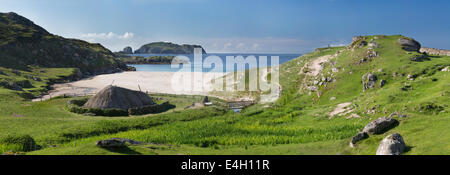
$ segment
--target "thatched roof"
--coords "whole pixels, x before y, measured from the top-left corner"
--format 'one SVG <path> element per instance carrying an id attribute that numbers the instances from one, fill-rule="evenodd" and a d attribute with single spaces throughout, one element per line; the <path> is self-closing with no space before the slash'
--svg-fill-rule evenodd
<path id="1" fill-rule="evenodd" d="M 100 91 L 86 102 L 83 107 L 89 108 L 106 109 L 119 109 L 128 110 L 129 108 L 133 108 L 146 106 L 155 104 L 152 99 L 148 95 L 144 93 L 139 91 L 135 91 L 119 87 L 109 85 Z"/>

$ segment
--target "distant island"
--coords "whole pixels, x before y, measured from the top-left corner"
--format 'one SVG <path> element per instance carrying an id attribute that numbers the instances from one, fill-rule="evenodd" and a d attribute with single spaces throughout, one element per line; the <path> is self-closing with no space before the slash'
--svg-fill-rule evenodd
<path id="1" fill-rule="evenodd" d="M 193 54 L 194 50 L 194 48 L 201 48 L 203 54 L 206 54 L 206 51 L 199 45 L 193 45 L 185 44 L 181 45 L 168 42 L 154 42 L 142 46 L 133 53 L 138 54 Z"/>
<path id="2" fill-rule="evenodd" d="M 126 56 L 119 58 L 119 60 L 127 64 L 171 64 L 176 57 L 172 56 L 153 56 L 149 57 L 135 56 Z M 179 63 L 184 63 L 189 61 L 187 60 L 182 60 L 180 59 L 176 61 Z"/>

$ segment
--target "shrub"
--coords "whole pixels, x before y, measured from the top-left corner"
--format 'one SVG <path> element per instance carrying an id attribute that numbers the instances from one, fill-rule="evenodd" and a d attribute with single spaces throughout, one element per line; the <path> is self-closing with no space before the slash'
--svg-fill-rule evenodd
<path id="1" fill-rule="evenodd" d="M 27 151 L 31 151 L 37 149 L 37 145 L 35 141 L 31 136 L 27 135 L 8 135 L 8 136 L 1 138 L 0 139 L 0 145 L 3 145 L 3 149 L 12 149 L 10 150 L 15 152 L 19 151 L 23 151 L 25 152 Z M 2 150 L 5 151 L 10 151 L 8 150 Z"/>

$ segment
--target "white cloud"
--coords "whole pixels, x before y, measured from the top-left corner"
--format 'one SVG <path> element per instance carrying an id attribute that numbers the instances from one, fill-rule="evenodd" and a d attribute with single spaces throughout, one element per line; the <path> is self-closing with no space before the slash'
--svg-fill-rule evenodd
<path id="1" fill-rule="evenodd" d="M 102 40 L 107 39 L 130 39 L 134 37 L 134 33 L 130 32 L 126 32 L 122 35 L 111 32 L 107 33 L 93 33 L 81 34 L 80 37 L 81 38 L 89 40 L 87 41 L 91 40 L 102 39 Z"/>

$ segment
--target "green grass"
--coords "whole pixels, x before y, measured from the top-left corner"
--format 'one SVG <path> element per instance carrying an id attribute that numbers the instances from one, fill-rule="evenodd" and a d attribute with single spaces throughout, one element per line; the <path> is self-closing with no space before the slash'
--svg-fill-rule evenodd
<path id="1" fill-rule="evenodd" d="M 68 99 L 59 98 L 43 102 L 34 103 L 15 100 L 0 105 L 0 133 L 30 134 L 44 149 L 26 153 L 31 154 L 93 154 L 97 155 L 118 154 L 248 154 L 374 154 L 381 140 L 391 133 L 398 132 L 403 136 L 408 150 L 403 154 L 450 154 L 450 135 L 449 92 L 450 82 L 449 73 L 439 70 L 450 65 L 450 56 L 433 56 L 422 62 L 415 62 L 408 59 L 412 54 L 402 50 L 396 41 L 400 36 L 382 36 L 375 41 L 382 47 L 374 49 L 381 55 L 369 61 L 361 64 L 357 62 L 367 53 L 367 47 L 351 49 L 345 47 L 323 48 L 281 65 L 280 82 L 283 88 L 281 98 L 273 104 L 259 104 L 249 107 L 238 114 L 223 110 L 223 106 L 211 107 L 189 110 L 183 110 L 187 106 L 202 99 L 202 96 L 181 96 L 162 94 L 152 94 L 178 104 L 176 108 L 163 114 L 154 115 L 112 118 L 104 117 L 90 117 L 69 113 L 63 108 Z M 318 87 L 322 94 L 319 98 L 315 93 L 310 94 L 303 88 L 315 78 L 300 74 L 306 63 L 320 56 L 331 55 L 338 52 L 342 53 L 332 60 L 339 72 L 333 72 L 331 63 L 325 64 L 320 76 L 331 77 L 337 81 Z M 400 125 L 384 134 L 372 136 L 358 143 L 356 149 L 348 146 L 351 138 L 370 121 L 388 115 L 395 111 L 406 114 L 406 118 L 395 117 L 400 121 Z M 131 145 L 127 148 L 116 150 L 106 150 L 95 146 L 96 141 L 113 137 L 126 138 L 148 143 L 144 145 Z M 337 105 L 344 102 L 352 102 L 353 113 L 359 114 L 361 118 L 346 119 L 344 115 L 329 119 L 329 114 Z M 367 73 L 374 73 L 378 78 L 376 87 L 363 92 L 361 77 Z M 388 82 L 382 88 L 377 83 L 382 79 Z M 407 74 L 416 76 L 414 80 L 407 80 Z M 9 90 L 1 90 L 0 93 L 9 94 Z M 11 117 L 18 113 L 25 117 Z M 367 36 L 367 42 L 375 36 Z M 368 109 L 376 111 L 368 114 Z M 331 101 L 332 96 L 337 100 Z"/>

